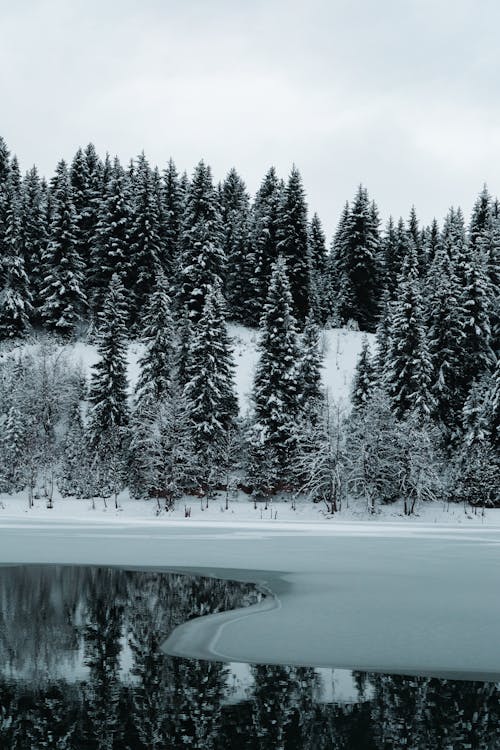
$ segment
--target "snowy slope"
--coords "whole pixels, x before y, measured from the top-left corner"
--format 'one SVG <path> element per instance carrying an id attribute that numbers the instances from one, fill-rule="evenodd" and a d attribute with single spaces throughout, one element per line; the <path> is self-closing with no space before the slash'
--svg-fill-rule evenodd
<path id="1" fill-rule="evenodd" d="M 324 358 L 323 378 L 333 400 L 348 401 L 353 374 L 362 343 L 363 333 L 341 329 L 324 330 L 322 338 Z M 236 367 L 235 378 L 241 413 L 248 411 L 254 371 L 258 358 L 258 332 L 238 325 L 229 325 L 229 332 L 234 342 L 234 358 Z M 92 366 L 98 361 L 96 346 L 79 342 L 66 346 L 70 357 L 77 363 L 81 363 L 85 371 L 89 374 Z M 143 351 L 143 345 L 137 342 L 129 345 L 128 358 L 128 375 L 131 388 L 135 385 L 138 375 L 138 361 Z M 369 335 L 372 342 L 375 336 Z"/>

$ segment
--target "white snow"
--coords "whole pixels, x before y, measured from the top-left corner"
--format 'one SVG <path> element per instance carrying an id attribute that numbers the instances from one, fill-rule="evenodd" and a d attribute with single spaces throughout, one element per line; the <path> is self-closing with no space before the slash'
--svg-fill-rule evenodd
<path id="1" fill-rule="evenodd" d="M 322 339 L 324 354 L 323 381 L 334 401 L 347 401 L 349 397 L 353 374 L 362 344 L 363 333 L 344 329 L 330 329 L 323 332 Z M 232 324 L 227 328 L 234 343 L 235 378 L 241 413 L 246 413 L 249 407 L 254 373 L 258 358 L 258 331 Z M 66 346 L 67 353 L 74 362 L 82 365 L 83 370 L 89 375 L 92 367 L 99 359 L 96 346 L 82 342 L 76 342 Z M 128 377 L 131 390 L 135 385 L 139 374 L 138 361 L 144 350 L 144 346 L 139 342 L 131 342 L 128 351 Z M 370 334 L 369 338 L 373 346 L 374 336 Z"/>

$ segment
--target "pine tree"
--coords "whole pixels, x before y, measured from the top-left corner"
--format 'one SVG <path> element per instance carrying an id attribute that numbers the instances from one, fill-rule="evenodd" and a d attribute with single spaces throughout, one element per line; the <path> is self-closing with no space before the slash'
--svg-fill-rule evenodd
<path id="1" fill-rule="evenodd" d="M 6 184 L 5 197 L 3 204 L 3 213 L 4 223 L 2 235 L 0 239 L 1 263 L 1 275 L 2 287 L 0 293 L 0 338 L 13 338 L 23 336 L 29 327 L 29 319 L 32 307 L 31 303 L 32 299 L 27 276 L 25 270 L 22 246 L 21 217 L 18 188 L 11 170 Z"/>
<path id="2" fill-rule="evenodd" d="M 113 275 L 100 321 L 98 350 L 101 360 L 93 367 L 89 399 L 92 406 L 89 417 L 91 444 L 97 447 L 108 433 L 122 430 L 128 424 L 127 363 L 126 312 L 123 285 L 118 275 Z"/>
<path id="3" fill-rule="evenodd" d="M 425 228 L 422 239 L 425 257 L 426 257 L 426 262 L 430 265 L 433 261 L 438 251 L 441 247 L 441 234 L 437 220 L 434 218 L 430 226 Z"/>
<path id="4" fill-rule="evenodd" d="M 386 383 L 389 359 L 389 354 L 391 343 L 391 324 L 392 314 L 391 305 L 387 290 L 384 295 L 381 308 L 382 308 L 376 332 L 376 353 L 373 360 L 375 378 L 379 387 L 384 387 Z"/>
<path id="5" fill-rule="evenodd" d="M 462 305 L 461 291 L 453 262 L 444 249 L 438 249 L 429 271 L 428 293 L 429 321 L 429 348 L 432 364 L 432 391 L 435 401 L 435 410 L 434 415 L 445 429 L 450 438 L 460 425 L 461 410 L 465 396 L 462 381 L 464 334 L 464 311 Z"/>
<path id="6" fill-rule="evenodd" d="M 368 338 L 364 334 L 362 344 L 362 348 L 357 363 L 352 387 L 351 400 L 354 409 L 362 409 L 371 398 L 375 385 L 375 370 L 372 360 Z"/>
<path id="7" fill-rule="evenodd" d="M 329 316 L 331 311 L 332 291 L 328 271 L 328 260 L 325 237 L 320 220 L 315 212 L 309 226 L 308 242 L 309 254 L 311 268 L 310 277 L 311 281 L 310 288 L 310 301 L 311 311 L 318 322 L 325 322 Z"/>
<path id="8" fill-rule="evenodd" d="M 485 183 L 473 207 L 469 231 L 469 241 L 471 250 L 477 249 L 481 244 L 484 238 L 487 234 L 490 228 L 492 219 L 492 200 Z"/>
<path id="9" fill-rule="evenodd" d="M 95 239 L 96 230 L 99 219 L 99 211 L 100 203 L 103 193 L 103 166 L 94 146 L 91 142 L 84 150 L 78 149 L 71 165 L 70 174 L 70 181 L 75 214 L 75 226 L 74 233 L 77 252 L 82 264 L 82 280 L 81 285 L 85 296 L 89 296 L 91 291 L 88 276 L 91 271 L 91 254 Z"/>
<path id="10" fill-rule="evenodd" d="M 52 216 L 47 247 L 43 257 L 45 279 L 41 290 L 42 308 L 42 317 L 48 329 L 66 336 L 73 334 L 86 302 L 82 289 L 83 273 L 82 262 L 77 250 L 76 227 L 76 216 L 72 198 L 72 192 L 66 165 L 64 161 L 59 163 L 52 187 Z"/>
<path id="11" fill-rule="evenodd" d="M 463 442 L 465 447 L 487 442 L 489 434 L 490 422 L 489 406 L 489 388 L 490 384 L 488 378 L 483 378 L 473 381 L 462 409 Z"/>
<path id="12" fill-rule="evenodd" d="M 465 267 L 469 255 L 463 215 L 460 209 L 455 210 L 452 206 L 449 211 L 445 219 L 441 239 L 441 244 L 455 265 L 456 272 L 460 283 L 463 284 L 465 279 Z"/>
<path id="13" fill-rule="evenodd" d="M 175 345 L 174 328 L 171 312 L 171 303 L 167 289 L 167 281 L 161 272 L 158 276 L 143 319 L 143 330 L 142 337 L 145 342 L 146 346 L 143 356 L 139 360 L 140 373 L 136 387 L 136 397 L 138 404 L 151 406 L 159 402 L 169 394 L 173 379 Z"/>
<path id="14" fill-rule="evenodd" d="M 310 315 L 306 321 L 302 337 L 300 357 L 297 363 L 298 371 L 297 375 L 300 392 L 300 405 L 306 419 L 314 422 L 318 419 L 323 403 L 323 392 L 321 379 L 322 357 L 320 349 L 320 330 Z"/>
<path id="15" fill-rule="evenodd" d="M 395 227 L 390 221 L 386 231 L 386 235 L 383 242 L 384 265 L 385 275 L 385 287 L 392 301 L 395 297 L 399 275 L 401 274 L 404 261 L 410 249 L 410 239 L 401 217 Z"/>
<path id="16" fill-rule="evenodd" d="M 419 273 L 421 277 L 425 275 L 427 269 L 428 259 L 426 256 L 422 233 L 419 226 L 419 222 L 416 213 L 415 206 L 412 206 L 410 212 L 407 228 L 409 242 L 413 244 L 417 254 Z"/>
<path id="17" fill-rule="evenodd" d="M 399 280 L 396 300 L 392 306 L 391 325 L 391 340 L 387 366 L 387 381 L 391 398 L 396 415 L 400 417 L 411 411 L 419 412 L 425 419 L 431 412 L 433 402 L 430 392 L 432 373 L 425 328 L 420 283 L 418 276 L 418 263 L 415 249 L 411 248 L 403 267 Z"/>
<path id="18" fill-rule="evenodd" d="M 250 246 L 250 217 L 249 200 L 245 184 L 234 168 L 228 174 L 222 185 L 221 192 L 221 206 L 223 241 L 223 247 L 227 263 L 225 297 L 227 301 L 229 317 L 233 320 L 245 324 L 252 325 L 252 315 L 249 311 L 255 284 L 255 258 Z"/>
<path id="19" fill-rule="evenodd" d="M 495 370 L 492 379 L 492 383 L 490 391 L 488 395 L 487 403 L 489 408 L 489 426 L 491 437 L 491 441 L 494 447 L 498 451 L 500 451 L 500 357 L 498 357 Z"/>
<path id="20" fill-rule="evenodd" d="M 1 435 L 2 466 L 0 477 L 4 492 L 12 493 L 23 489 L 26 484 L 26 435 L 27 431 L 21 411 L 17 406 L 13 405 L 9 410 L 2 428 Z"/>
<path id="21" fill-rule="evenodd" d="M 362 330 L 375 331 L 379 307 L 381 290 L 381 266 L 379 248 L 378 222 L 373 206 L 370 202 L 365 188 L 360 185 L 342 230 L 339 245 L 336 249 L 337 267 L 348 282 L 349 292 L 342 317 L 357 321 Z"/>
<path id="22" fill-rule="evenodd" d="M 0 195 L 5 184 L 10 170 L 10 153 L 7 147 L 5 140 L 0 135 Z"/>
<path id="23" fill-rule="evenodd" d="M 201 315 L 207 295 L 211 289 L 218 285 L 222 286 L 222 282 L 225 270 L 225 258 L 222 246 L 221 219 L 216 193 L 213 186 L 210 168 L 201 161 L 196 168 L 188 192 L 182 232 L 182 267 L 180 275 L 179 305 L 187 312 L 193 321 L 197 322 Z"/>
<path id="24" fill-rule="evenodd" d="M 135 412 L 132 424 L 132 433 L 130 451 L 131 458 L 128 462 L 128 481 L 131 494 L 135 497 L 156 497 L 158 502 L 158 511 L 162 509 L 159 499 L 163 499 L 163 508 L 168 511 L 173 509 L 176 501 L 180 499 L 184 493 L 197 489 L 200 476 L 198 458 L 193 451 L 192 428 L 189 405 L 177 383 L 173 382 L 170 387 L 168 395 L 164 395 L 161 401 L 147 406 L 142 406 Z"/>
<path id="25" fill-rule="evenodd" d="M 102 311 L 112 275 L 116 272 L 124 283 L 127 277 L 129 258 L 129 241 L 131 229 L 131 210 L 129 189 L 125 173 L 118 160 L 115 159 L 110 177 L 102 200 L 99 207 L 98 220 L 95 230 L 95 237 L 91 250 L 89 277 L 92 313 L 97 320 Z"/>
<path id="26" fill-rule="evenodd" d="M 70 410 L 66 432 L 62 443 L 61 458 L 57 473 L 57 484 L 61 495 L 66 496 L 85 497 L 88 480 L 87 473 L 91 472 L 90 459 L 88 453 L 85 433 L 79 400 L 75 400 Z"/>
<path id="27" fill-rule="evenodd" d="M 43 267 L 42 260 L 47 240 L 47 226 L 42 185 L 36 167 L 33 167 L 26 175 L 23 182 L 21 210 L 21 237 L 22 253 L 24 260 L 25 270 L 29 280 L 33 306 L 32 315 L 33 320 L 38 322 L 41 303 L 41 289 L 43 285 Z"/>
<path id="28" fill-rule="evenodd" d="M 297 440 L 297 423 L 300 411 L 300 391 L 297 368 L 300 352 L 295 321 L 292 313 L 293 303 L 287 277 L 285 260 L 279 258 L 274 268 L 267 301 L 262 318 L 259 347 L 260 356 L 255 375 L 253 390 L 254 413 L 250 443 L 250 476 L 255 488 L 262 492 L 273 492 L 286 485 L 291 475 L 293 457 Z"/>
<path id="29" fill-rule="evenodd" d="M 289 281 L 293 304 L 293 314 L 302 326 L 310 310 L 311 277 L 311 264 L 309 254 L 307 208 L 301 177 L 299 172 L 294 165 L 284 190 L 280 210 L 278 233 L 278 252 L 286 261 Z"/>
<path id="30" fill-rule="evenodd" d="M 347 322 L 349 313 L 353 306 L 354 292 L 344 264 L 344 253 L 347 241 L 347 230 L 350 219 L 350 207 L 347 201 L 341 215 L 338 226 L 333 238 L 331 250 L 328 259 L 328 285 L 331 292 L 330 308 L 329 312 L 336 326 Z"/>
<path id="31" fill-rule="evenodd" d="M 253 303 L 250 316 L 253 325 L 259 325 L 262 310 L 267 298 L 273 264 L 278 260 L 278 235 L 283 187 L 273 166 L 266 174 L 256 195 L 253 207 L 251 223 L 251 234 L 252 252 L 255 259 L 255 270 L 254 291 L 252 295 Z"/>
<path id="32" fill-rule="evenodd" d="M 161 229 L 157 198 L 154 187 L 153 174 L 143 153 L 136 166 L 133 183 L 135 196 L 133 201 L 129 251 L 129 273 L 126 285 L 130 296 L 130 321 L 140 331 L 142 327 L 142 322 L 141 318 L 156 277 L 161 269 L 160 260 L 162 254 L 161 237 Z"/>
<path id="33" fill-rule="evenodd" d="M 494 355 L 492 349 L 492 339 L 490 322 L 491 292 L 487 271 L 487 260 L 483 250 L 477 249 L 470 253 L 463 271 L 464 283 L 462 303 L 464 310 L 464 340 L 462 370 L 462 377 L 466 391 L 474 379 L 491 369 L 494 362 Z"/>
<path id="34" fill-rule="evenodd" d="M 183 192 L 174 162 L 171 158 L 163 175 L 164 189 L 164 215 L 162 245 L 163 249 L 163 257 L 159 259 L 167 279 L 171 280 L 171 286 L 176 280 L 179 272 L 180 260 L 180 245 L 183 211 Z M 172 286 L 169 293 L 173 296 L 175 291 Z"/>
<path id="35" fill-rule="evenodd" d="M 219 289 L 216 288 L 208 292 L 203 310 L 193 334 L 190 350 L 190 371 L 193 375 L 183 390 L 188 406 L 188 411 L 192 426 L 193 448 L 198 460 L 200 470 L 199 475 L 200 486 L 208 493 L 219 477 L 221 456 L 226 435 L 232 425 L 237 414 L 237 402 L 234 387 L 234 368 L 231 349 L 226 329 L 223 305 Z"/>

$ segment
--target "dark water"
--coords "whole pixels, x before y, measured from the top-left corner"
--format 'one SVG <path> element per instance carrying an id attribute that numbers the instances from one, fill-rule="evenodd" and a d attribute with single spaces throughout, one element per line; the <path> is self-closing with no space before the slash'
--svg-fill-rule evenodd
<path id="1" fill-rule="evenodd" d="M 250 585 L 172 574 L 75 567 L 0 567 L 0 750 L 84 750 L 148 750 L 180 748 L 234 748 L 238 750 L 405 748 L 456 750 L 463 748 L 500 748 L 500 684 L 431 679 L 282 666 L 227 665 L 166 657 L 159 647 L 174 627 L 190 618 L 251 603 L 258 595 Z"/>

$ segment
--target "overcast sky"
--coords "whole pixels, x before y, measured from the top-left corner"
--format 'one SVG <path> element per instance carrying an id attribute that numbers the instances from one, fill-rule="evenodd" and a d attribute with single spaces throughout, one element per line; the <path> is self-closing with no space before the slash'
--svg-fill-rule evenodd
<path id="1" fill-rule="evenodd" d="M 191 170 L 202 156 L 210 163 L 218 180 L 234 165 L 254 192 L 271 163 L 285 177 L 294 161 L 302 172 L 311 211 L 318 211 L 330 236 L 344 203 L 362 181 L 379 206 L 384 221 L 390 213 L 407 216 L 412 202 L 423 221 L 442 217 L 450 204 L 461 205 L 467 214 L 484 181 L 495 194 L 500 177 L 500 4 L 493 0 L 184 0 L 0 0 L 0 131 L 25 170 L 34 162 L 49 176 L 60 158 L 71 159 L 78 146 L 93 141 L 101 155 L 108 151 L 125 160 L 144 149 L 151 162 L 164 166 L 171 155 L 180 170 Z"/>

